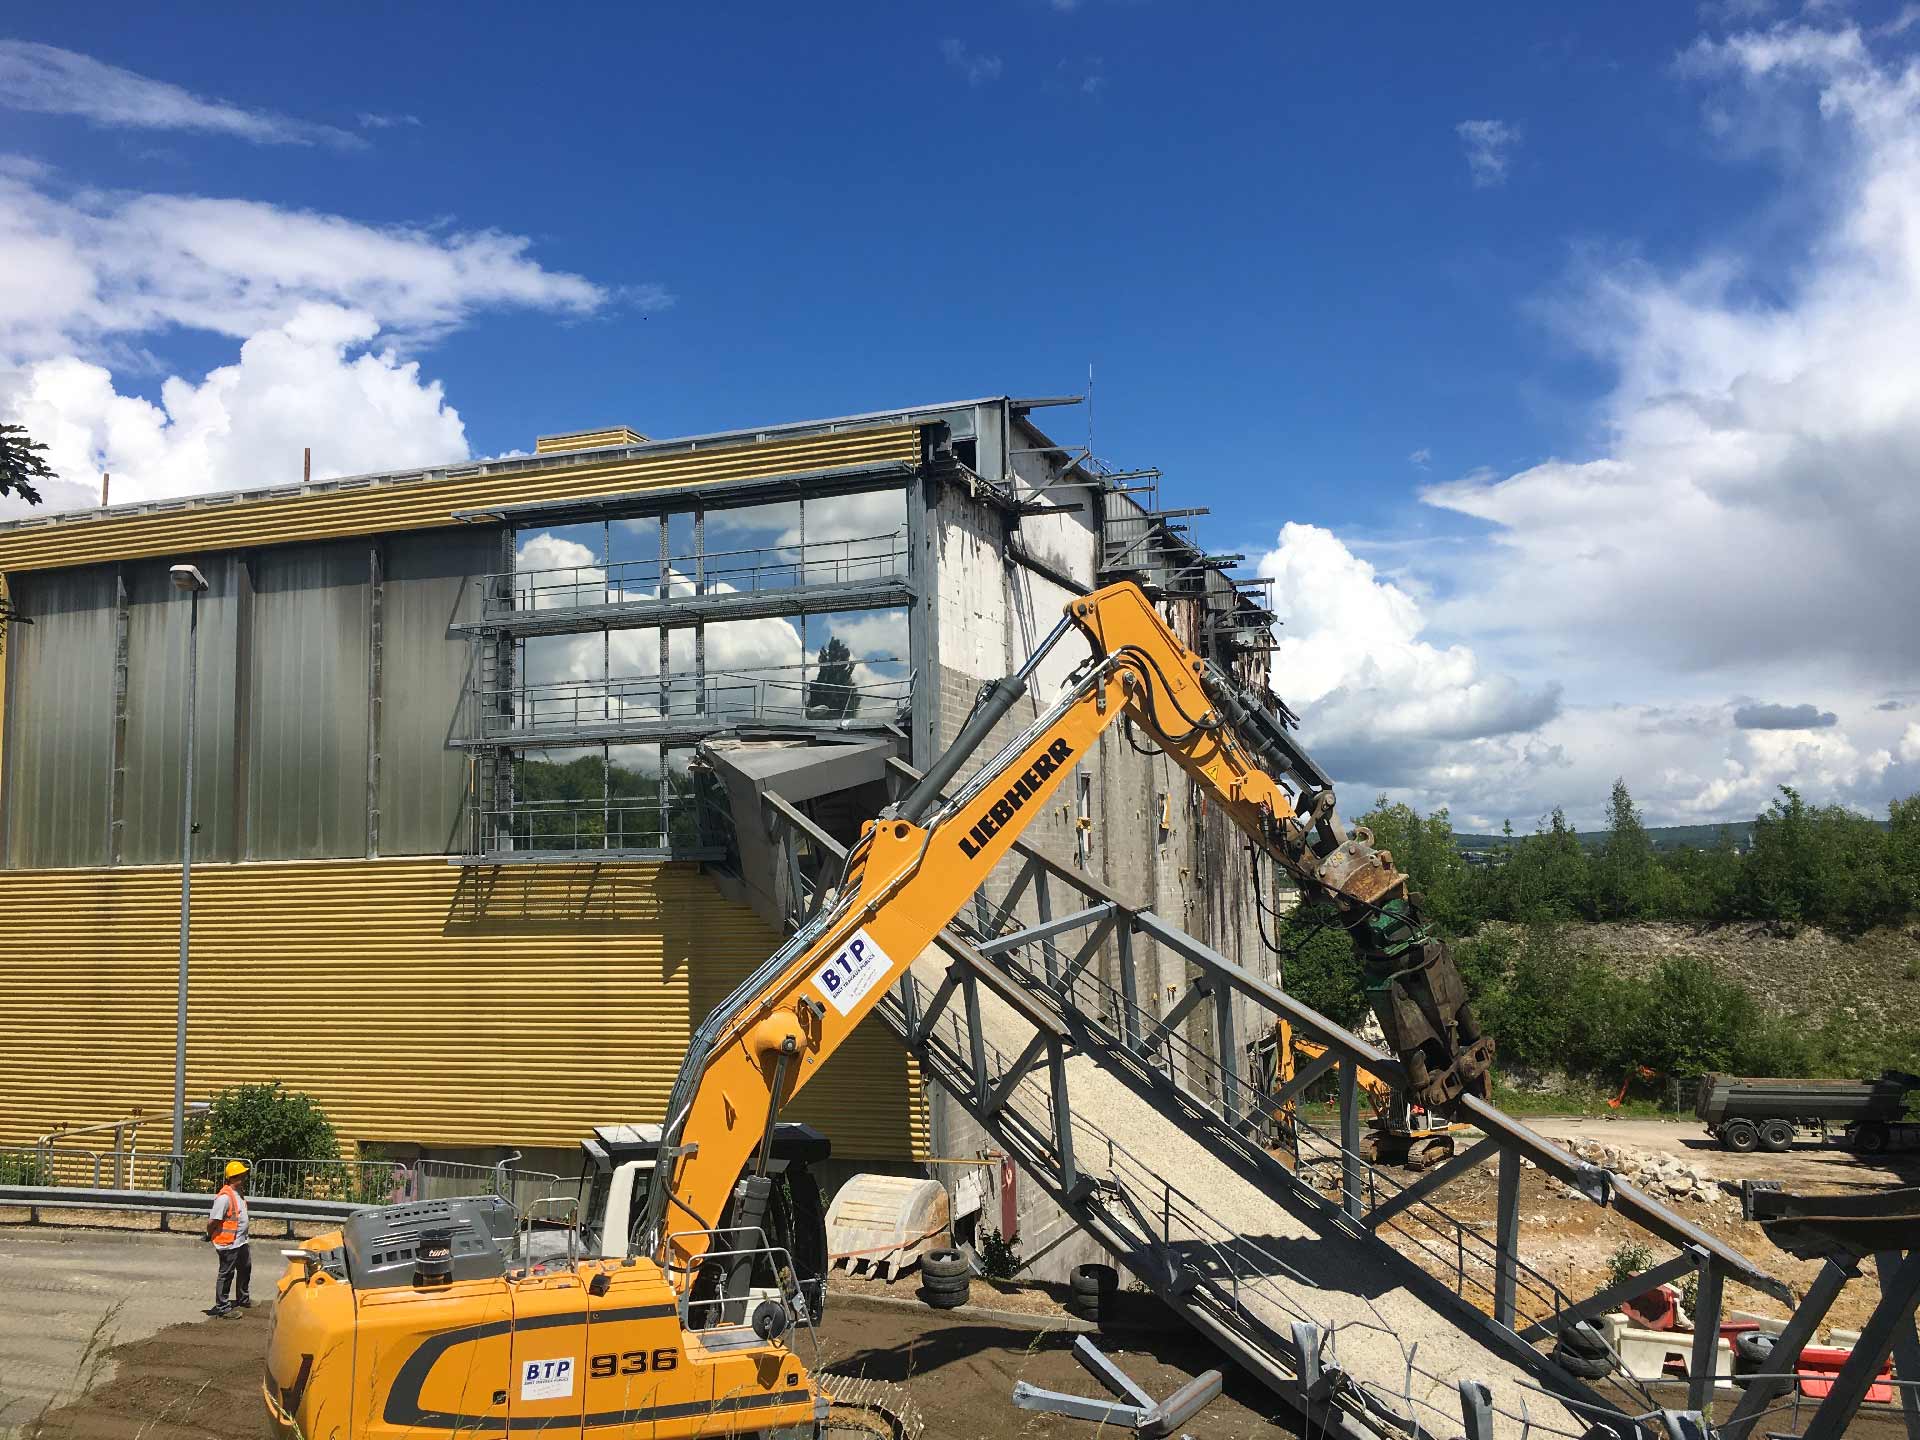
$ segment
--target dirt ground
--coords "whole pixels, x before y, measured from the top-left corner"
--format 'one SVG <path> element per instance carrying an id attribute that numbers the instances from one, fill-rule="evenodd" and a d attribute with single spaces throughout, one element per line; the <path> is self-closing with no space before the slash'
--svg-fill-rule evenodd
<path id="1" fill-rule="evenodd" d="M 1019 1410 L 1010 1401 L 1015 1381 L 1093 1396 L 1105 1393 L 1071 1355 L 1073 1332 L 1039 1318 L 1023 1323 L 964 1316 L 835 1292 L 820 1330 L 818 1359 L 803 1335 L 795 1349 L 815 1369 L 903 1384 L 924 1417 L 928 1440 L 1091 1440 L 1097 1427 L 1062 1417 Z M 270 1433 L 258 1389 L 269 1321 L 263 1305 L 241 1320 L 179 1324 L 113 1351 L 114 1374 L 77 1400 L 32 1419 L 19 1431 L 23 1440 L 264 1440 Z M 1276 1433 L 1280 1403 L 1145 1297 L 1124 1296 L 1121 1305 L 1131 1311 L 1099 1342 L 1151 1395 L 1164 1396 L 1207 1367 L 1226 1370 L 1224 1393 L 1182 1428 L 1194 1440 L 1235 1440 Z M 1004 1303 L 1005 1297 L 980 1281 L 975 1303 Z M 910 1298 L 913 1284 L 903 1279 L 890 1294 Z"/>

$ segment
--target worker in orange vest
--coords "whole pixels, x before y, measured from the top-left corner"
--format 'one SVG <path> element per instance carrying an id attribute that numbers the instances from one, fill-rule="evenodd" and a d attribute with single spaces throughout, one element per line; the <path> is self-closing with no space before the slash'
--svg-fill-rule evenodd
<path id="1" fill-rule="evenodd" d="M 215 1247 L 218 1260 L 215 1304 L 206 1314 L 221 1318 L 236 1318 L 239 1311 L 250 1307 L 251 1260 L 248 1239 L 249 1224 L 246 1197 L 250 1171 L 245 1163 L 234 1159 L 225 1166 L 222 1186 L 214 1199 L 206 1229 L 207 1238 Z"/>

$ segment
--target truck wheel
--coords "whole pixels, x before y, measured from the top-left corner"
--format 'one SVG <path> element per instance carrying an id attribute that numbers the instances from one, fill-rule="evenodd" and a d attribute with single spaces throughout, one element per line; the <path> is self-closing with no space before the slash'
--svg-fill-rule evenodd
<path id="1" fill-rule="evenodd" d="M 1728 1121 L 1722 1128 L 1721 1139 L 1726 1148 L 1737 1153 L 1745 1154 L 1753 1152 L 1759 1145 L 1759 1133 L 1752 1122 L 1743 1118 Z"/>
<path id="2" fill-rule="evenodd" d="M 1784 1119 L 1771 1119 L 1764 1122 L 1759 1131 L 1759 1142 L 1762 1148 L 1770 1153 L 1778 1153 L 1786 1151 L 1791 1148 L 1795 1135 L 1794 1126 Z"/>
<path id="3" fill-rule="evenodd" d="M 1853 1147 L 1862 1154 L 1881 1154 L 1888 1148 L 1889 1132 L 1886 1126 L 1877 1122 L 1860 1125 L 1856 1130 L 1853 1137 Z"/>

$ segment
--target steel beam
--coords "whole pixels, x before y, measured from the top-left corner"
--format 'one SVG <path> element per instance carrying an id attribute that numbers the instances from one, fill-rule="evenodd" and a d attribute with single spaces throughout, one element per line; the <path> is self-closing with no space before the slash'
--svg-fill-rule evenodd
<path id="1" fill-rule="evenodd" d="M 1534 1323 L 1519 1332 L 1521 1338 L 1530 1342 L 1556 1335 L 1573 1324 L 1591 1319 L 1615 1309 L 1624 1301 L 1633 1299 L 1697 1267 L 1700 1262 L 1697 1253 L 1684 1252 L 1618 1283 L 1607 1287 L 1555 1315 Z"/>
<path id="2" fill-rule="evenodd" d="M 1510 1329 L 1515 1328 L 1516 1312 L 1518 1214 L 1521 1168 L 1518 1150 L 1503 1147 L 1500 1156 L 1496 1204 L 1493 1315 L 1496 1322 Z"/>
<path id="3" fill-rule="evenodd" d="M 1489 1155 L 1498 1151 L 1498 1142 L 1490 1137 L 1486 1137 L 1437 1167 L 1425 1173 L 1412 1183 L 1373 1207 L 1361 1220 L 1370 1229 L 1375 1229 L 1402 1211 L 1423 1200 L 1430 1194 L 1479 1164 Z"/>
<path id="4" fill-rule="evenodd" d="M 1793 1384 L 1800 1354 L 1811 1339 L 1852 1274 L 1829 1257 L 1792 1314 L 1761 1369 L 1749 1378 L 1746 1389 L 1733 1412 L 1721 1425 L 1722 1440 L 1743 1440 L 1763 1413 Z"/>
<path id="5" fill-rule="evenodd" d="M 1339 1111 L 1342 1157 L 1342 1206 L 1349 1217 L 1359 1220 L 1364 1210 L 1364 1170 L 1359 1153 L 1358 1087 L 1355 1063 L 1350 1059 L 1340 1066 Z"/>
<path id="6" fill-rule="evenodd" d="M 1062 916 L 1044 920 L 1037 924 L 990 938 L 973 947 L 983 956 L 991 958 L 1038 941 L 1044 941 L 1055 935 L 1082 928 L 1110 918 L 1114 908 L 1110 903 L 1103 903 Z"/>
<path id="7" fill-rule="evenodd" d="M 1881 1277 L 1882 1296 L 1863 1327 L 1850 1353 L 1804 1433 L 1803 1440 L 1837 1440 L 1844 1435 L 1878 1373 L 1890 1353 L 1900 1325 L 1911 1326 L 1916 1304 L 1920 1299 L 1920 1249 L 1908 1254 L 1891 1277 Z"/>
<path id="8" fill-rule="evenodd" d="M 1895 1372 L 1903 1381 L 1920 1382 L 1920 1341 L 1917 1337 L 1913 1315 L 1909 1314 L 1896 1324 L 1892 1344 Z M 1906 1383 L 1899 1388 L 1899 1397 L 1909 1440 L 1920 1440 L 1920 1383 Z M 1875 1262 L 1883 1298 L 1897 1277 L 1902 1257 L 1898 1252 L 1887 1251 L 1876 1254 Z"/>
<path id="9" fill-rule="evenodd" d="M 1004 1107 L 1028 1071 L 1048 1047 L 1049 1037 L 1043 1033 L 1036 1033 L 1010 1067 L 1004 1072 L 987 1097 L 986 1106 L 988 1113 L 996 1113 Z"/>
<path id="10" fill-rule="evenodd" d="M 1711 1401 L 1716 1375 L 1722 1304 L 1722 1281 L 1719 1269 L 1710 1255 L 1703 1251 L 1696 1251 L 1693 1256 L 1697 1264 L 1697 1282 L 1693 1312 L 1695 1331 L 1690 1357 L 1688 1403 L 1689 1409 L 1705 1412 Z"/>

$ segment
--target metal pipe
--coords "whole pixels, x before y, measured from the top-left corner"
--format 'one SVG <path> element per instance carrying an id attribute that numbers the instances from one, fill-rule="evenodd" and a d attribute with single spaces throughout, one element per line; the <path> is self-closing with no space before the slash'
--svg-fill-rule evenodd
<path id="1" fill-rule="evenodd" d="M 1027 690 L 1027 684 L 1045 656 L 1074 626 L 1070 616 L 1060 616 L 1060 621 L 1014 673 L 981 687 L 978 700 L 959 734 L 894 810 L 898 817 L 918 826 L 941 800 L 941 792 L 991 733 Z"/>

